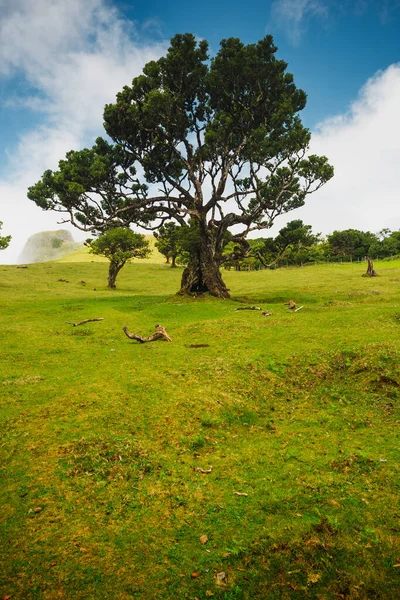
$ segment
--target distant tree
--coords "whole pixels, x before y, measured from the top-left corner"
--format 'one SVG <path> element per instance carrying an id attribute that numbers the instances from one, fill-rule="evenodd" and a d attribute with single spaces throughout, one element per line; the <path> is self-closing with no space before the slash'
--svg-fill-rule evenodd
<path id="1" fill-rule="evenodd" d="M 107 231 L 94 240 L 89 240 L 86 242 L 89 247 L 89 252 L 93 254 L 105 256 L 110 261 L 108 277 L 108 288 L 112 289 L 116 289 L 116 279 L 118 274 L 127 261 L 133 258 L 146 258 L 150 253 L 149 243 L 146 239 L 144 235 L 136 233 L 127 228 L 114 228 Z"/>
<path id="2" fill-rule="evenodd" d="M 0 236 L 0 250 L 6 249 L 8 247 L 11 240 L 11 235 L 7 235 L 9 236 Z M 0 232 L 4 223 L 0 221 Z"/>
<path id="3" fill-rule="evenodd" d="M 249 240 L 250 248 L 248 252 L 249 257 L 253 257 L 253 261 L 246 259 L 245 263 L 257 265 L 257 259 L 262 266 L 272 268 L 281 260 L 285 258 L 288 263 L 295 264 L 299 264 L 307 261 L 311 247 L 315 246 L 320 239 L 320 234 L 312 234 L 312 225 L 305 225 L 302 220 L 295 220 L 288 223 L 285 227 L 280 230 L 278 235 L 274 238 L 270 238 Z"/>
<path id="4" fill-rule="evenodd" d="M 371 245 L 369 253 L 371 257 L 376 258 L 382 258 L 399 255 L 400 253 L 400 231 L 396 231 L 392 232 L 388 229 L 384 229 L 386 230 L 382 230 L 377 234 L 379 238 Z"/>
<path id="5" fill-rule="evenodd" d="M 349 230 L 338 231 L 336 230 L 331 234 L 327 236 L 328 243 L 330 252 L 335 256 L 342 257 L 346 257 L 355 259 L 359 258 L 363 258 L 369 255 L 371 245 L 376 243 L 378 239 L 376 235 L 370 232 L 365 232 L 353 229 L 347 229 Z"/>
<path id="6" fill-rule="evenodd" d="M 60 161 L 58 172 L 46 171 L 41 180 L 29 189 L 28 197 L 44 209 L 62 212 L 75 225 L 86 231 L 101 231 L 112 226 L 127 226 L 131 223 L 155 229 L 171 219 L 182 225 L 190 219 L 196 220 L 199 241 L 182 276 L 181 292 L 208 291 L 216 297 L 227 298 L 229 294 L 218 267 L 228 260 L 223 251 L 227 232 L 232 231 L 236 257 L 241 249 L 243 256 L 249 248 L 246 238 L 252 232 L 270 228 L 277 217 L 303 205 L 308 195 L 316 191 L 334 175 L 326 157 L 309 154 L 310 131 L 302 125 L 299 113 L 306 105 L 306 94 L 295 86 L 292 75 L 286 71 L 287 64 L 275 56 L 277 49 L 270 34 L 256 43 L 246 45 L 236 38 L 224 39 L 215 57 L 210 60 L 207 42 L 189 34 L 174 36 L 165 57 L 145 65 L 143 72 L 119 93 L 115 103 L 107 105 L 104 112 L 105 129 L 115 146 L 100 138 L 92 149 L 68 153 L 65 161 Z"/>
<path id="7" fill-rule="evenodd" d="M 382 241 L 391 235 L 392 231 L 388 228 L 382 228 L 377 234 L 378 239 L 381 241 Z"/>
<path id="8" fill-rule="evenodd" d="M 295 220 L 288 223 L 285 227 L 280 230 L 278 235 L 274 240 L 274 244 L 278 258 L 282 258 L 289 250 L 293 256 L 294 255 L 299 254 L 302 249 L 309 248 L 315 244 L 316 244 L 320 237 L 320 234 L 312 234 L 312 225 L 305 225 L 302 220 Z"/>
<path id="9" fill-rule="evenodd" d="M 176 267 L 176 261 L 180 253 L 180 237 L 182 234 L 182 227 L 172 222 L 168 222 L 159 227 L 158 231 L 153 232 L 156 239 L 155 245 L 160 253 L 165 256 L 167 264 L 171 263 L 172 268 Z"/>

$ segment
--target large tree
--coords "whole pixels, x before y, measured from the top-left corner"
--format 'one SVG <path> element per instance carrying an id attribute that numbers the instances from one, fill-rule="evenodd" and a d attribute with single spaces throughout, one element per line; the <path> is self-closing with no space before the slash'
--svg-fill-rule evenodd
<path id="1" fill-rule="evenodd" d="M 250 232 L 269 228 L 278 216 L 303 205 L 306 197 L 332 177 L 334 171 L 324 156 L 309 155 L 310 132 L 302 125 L 298 114 L 306 105 L 306 94 L 296 87 L 284 61 L 276 58 L 276 48 L 270 35 L 257 43 L 245 45 L 237 38 L 223 39 L 219 52 L 210 61 L 207 41 L 197 42 L 193 34 L 175 35 L 165 57 L 147 64 L 142 73 L 117 95 L 116 103 L 105 106 L 104 117 L 105 129 L 115 145 L 99 139 L 93 149 L 69 153 L 56 172 L 47 171 L 40 182 L 30 188 L 28 196 L 44 209 L 62 211 L 72 223 L 84 230 L 101 230 L 110 226 L 135 224 L 155 229 L 171 218 L 182 225 L 191 219 L 199 231 L 199 241 L 183 274 L 181 292 L 207 291 L 225 299 L 229 294 L 220 274 L 219 266 L 230 258 L 222 252 L 227 232 L 233 229 L 236 256 L 248 250 L 246 238 Z"/>

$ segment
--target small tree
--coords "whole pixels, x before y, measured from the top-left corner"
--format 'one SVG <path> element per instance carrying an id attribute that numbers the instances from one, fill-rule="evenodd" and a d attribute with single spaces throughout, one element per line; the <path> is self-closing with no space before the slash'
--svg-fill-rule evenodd
<path id="1" fill-rule="evenodd" d="M 89 252 L 97 255 L 102 255 L 109 259 L 110 263 L 108 277 L 108 288 L 112 289 L 116 289 L 116 279 L 119 272 L 129 259 L 136 258 L 146 258 L 150 252 L 149 244 L 144 235 L 136 233 L 127 228 L 115 228 L 107 231 L 94 240 L 88 240 L 87 244 L 90 247 Z"/>
<path id="2" fill-rule="evenodd" d="M 171 263 L 172 268 L 176 267 L 176 260 L 180 253 L 179 238 L 181 227 L 172 222 L 168 222 L 159 227 L 158 231 L 154 232 L 154 236 L 156 239 L 155 245 L 160 253 L 165 256 L 167 264 Z"/>
<path id="3" fill-rule="evenodd" d="M 11 235 L 7 235 L 9 236 L 0 236 L 0 250 L 6 249 L 8 246 L 11 240 Z M 2 227 L 3 224 L 0 220 L 0 229 L 1 231 Z"/>

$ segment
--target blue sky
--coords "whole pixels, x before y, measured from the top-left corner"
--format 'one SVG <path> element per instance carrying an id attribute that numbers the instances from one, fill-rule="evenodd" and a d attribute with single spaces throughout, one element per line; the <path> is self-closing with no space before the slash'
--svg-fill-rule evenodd
<path id="1" fill-rule="evenodd" d="M 164 54 L 171 36 L 179 32 L 190 32 L 209 41 L 211 54 L 217 51 L 221 38 L 233 36 L 251 44 L 271 32 L 278 47 L 278 56 L 286 61 L 297 85 L 308 93 L 308 104 L 302 115 L 303 122 L 313 131 L 313 149 L 328 156 L 336 168 L 336 177 L 303 207 L 277 224 L 278 229 L 293 218 L 301 218 L 323 233 L 351 227 L 376 231 L 383 227 L 400 229 L 398 166 L 400 162 L 400 35 L 400 0 L 326 0 L 222 1 L 190 3 L 181 0 L 136 2 L 125 0 L 0 0 L 0 220 L 4 222 L 3 233 L 13 234 L 13 244 L 0 255 L 1 262 L 14 261 L 28 236 L 40 230 L 58 228 L 56 215 L 45 213 L 26 199 L 26 187 L 38 180 L 45 168 L 53 168 L 69 149 L 91 145 L 95 137 L 102 133 L 102 110 L 105 103 L 112 101 L 117 91 L 139 73 L 146 62 Z"/>

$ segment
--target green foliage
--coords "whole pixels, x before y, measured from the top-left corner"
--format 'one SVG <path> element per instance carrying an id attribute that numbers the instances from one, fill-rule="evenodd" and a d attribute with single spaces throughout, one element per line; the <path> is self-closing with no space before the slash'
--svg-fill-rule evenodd
<path id="1" fill-rule="evenodd" d="M 306 94 L 295 86 L 292 75 L 286 72 L 287 64 L 275 56 L 277 49 L 269 35 L 255 44 L 244 45 L 237 37 L 222 40 L 219 52 L 210 60 L 206 40 L 197 41 L 193 34 L 173 36 L 166 56 L 146 64 L 142 73 L 119 93 L 115 103 L 105 106 L 104 125 L 114 144 L 99 138 L 93 148 L 67 154 L 66 160 L 60 161 L 58 172 L 46 171 L 41 180 L 29 189 L 28 197 L 44 209 L 64 212 L 74 225 L 84 230 L 102 231 L 115 226 L 128 226 L 133 223 L 154 228 L 172 219 L 183 227 L 190 218 L 196 221 L 201 242 L 197 259 L 212 281 L 204 281 L 197 287 L 213 289 L 216 284 L 220 292 L 228 292 L 214 274 L 222 262 L 227 233 L 234 228 L 235 256 L 243 255 L 248 247 L 245 239 L 251 231 L 269 228 L 277 216 L 302 206 L 308 194 L 315 192 L 333 176 L 333 169 L 324 156 L 309 155 L 310 132 L 302 125 L 298 114 L 306 104 Z"/>
<path id="2" fill-rule="evenodd" d="M 90 246 L 90 252 L 98 255 L 102 255 L 111 260 L 124 263 L 131 258 L 147 258 L 149 250 L 149 243 L 143 234 L 134 233 L 132 230 L 125 228 L 115 228 L 107 231 L 96 239 L 89 242 Z"/>
<path id="3" fill-rule="evenodd" d="M 149 243 L 143 234 L 138 234 L 127 228 L 114 228 L 108 230 L 96 239 L 87 241 L 89 248 L 89 252 L 93 254 L 105 256 L 110 262 L 108 281 L 108 287 L 115 288 L 115 283 L 118 273 L 128 260 L 135 258 L 144 258 L 148 257 L 150 250 Z"/>
<path id="4" fill-rule="evenodd" d="M 368 255 L 371 245 L 377 242 L 377 236 L 369 232 L 364 232 L 352 229 L 341 231 L 335 231 L 331 234 L 327 236 L 327 239 L 331 253 L 337 256 L 351 258 L 362 258 Z"/>
<path id="5" fill-rule="evenodd" d="M 7 248 L 11 240 L 11 235 L 7 235 L 9 236 L 0 236 L 0 250 L 5 249 Z M 0 231 L 1 231 L 3 224 L 0 220 Z"/>
<path id="6" fill-rule="evenodd" d="M 239 268 L 249 267 L 256 268 L 261 266 L 273 268 L 278 262 L 278 261 L 284 259 L 287 264 L 300 264 L 314 259 L 318 252 L 318 245 L 320 242 L 320 234 L 312 234 L 312 226 L 303 224 L 302 220 L 295 220 L 290 222 L 281 230 L 276 238 L 257 239 L 249 240 L 249 246 L 247 250 L 247 258 L 229 262 Z"/>
<path id="7" fill-rule="evenodd" d="M 396 256 L 400 255 L 400 231 L 396 231 L 392 232 L 387 229 L 382 231 L 384 232 L 379 232 L 377 237 L 372 243 L 369 250 L 369 255 L 375 258 L 383 258 L 391 256 Z"/>
<path id="8" fill-rule="evenodd" d="M 155 245 L 159 252 L 165 256 L 168 264 L 171 260 L 171 267 L 176 267 L 176 262 L 181 252 L 180 239 L 182 235 L 182 229 L 187 227 L 185 226 L 179 226 L 172 222 L 168 222 L 159 227 L 158 231 L 154 232 L 154 236 L 156 239 Z"/>

